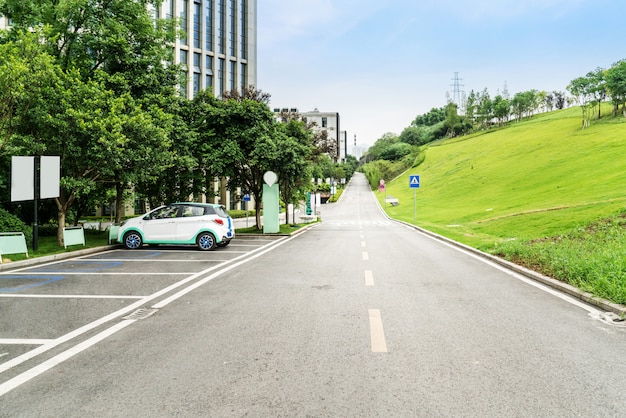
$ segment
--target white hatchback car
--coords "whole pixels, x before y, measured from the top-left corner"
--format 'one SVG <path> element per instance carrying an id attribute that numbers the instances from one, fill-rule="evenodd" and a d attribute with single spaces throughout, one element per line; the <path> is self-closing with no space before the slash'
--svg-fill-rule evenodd
<path id="1" fill-rule="evenodd" d="M 141 216 L 126 220 L 121 224 L 118 235 L 118 241 L 123 244 L 129 249 L 138 249 L 144 244 L 186 244 L 197 245 L 200 250 L 212 250 L 217 246 L 226 247 L 235 236 L 233 221 L 222 205 L 187 202 L 181 202 L 159 207 Z"/>

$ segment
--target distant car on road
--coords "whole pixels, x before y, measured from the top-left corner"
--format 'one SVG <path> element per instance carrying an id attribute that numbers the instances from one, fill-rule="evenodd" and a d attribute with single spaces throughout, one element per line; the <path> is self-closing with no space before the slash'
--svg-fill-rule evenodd
<path id="1" fill-rule="evenodd" d="M 159 207 L 141 216 L 126 220 L 121 224 L 118 235 L 118 241 L 130 250 L 140 248 L 144 244 L 180 244 L 196 245 L 201 250 L 212 250 L 217 246 L 224 247 L 228 245 L 235 235 L 233 222 L 223 205 L 188 202 L 180 202 Z"/>

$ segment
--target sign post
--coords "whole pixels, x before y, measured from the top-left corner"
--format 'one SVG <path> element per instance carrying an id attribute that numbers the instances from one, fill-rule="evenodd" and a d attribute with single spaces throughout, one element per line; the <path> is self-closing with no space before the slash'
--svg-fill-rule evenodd
<path id="1" fill-rule="evenodd" d="M 250 194 L 247 192 L 245 192 L 242 199 L 245 203 L 246 221 L 246 228 L 248 228 L 248 205 L 251 200 Z"/>
<path id="2" fill-rule="evenodd" d="M 57 198 L 60 194 L 60 156 L 12 156 L 11 169 L 11 201 L 17 201 L 34 200 L 33 235 L 33 250 L 37 252 L 38 246 L 38 204 L 40 199 Z"/>
<path id="3" fill-rule="evenodd" d="M 409 185 L 414 191 L 414 224 L 416 224 L 416 193 L 418 188 L 420 188 L 420 176 L 418 175 L 410 175 L 409 180 Z"/>

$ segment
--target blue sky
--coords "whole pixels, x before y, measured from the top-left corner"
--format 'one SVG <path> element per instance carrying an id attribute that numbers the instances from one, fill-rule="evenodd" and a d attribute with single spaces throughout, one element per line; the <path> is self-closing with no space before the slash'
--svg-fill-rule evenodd
<path id="1" fill-rule="evenodd" d="M 314 110 L 340 113 L 342 130 L 347 130 L 350 147 L 356 133 L 358 146 L 370 146 L 386 132 L 401 133 L 416 116 L 446 104 L 446 92 L 452 94 L 454 73 L 458 71 L 465 94 L 487 88 L 492 98 L 507 85 L 510 95 L 531 89 L 564 91 L 571 80 L 599 67 L 607 68 L 617 61 L 626 58 L 626 0 L 280 0 L 258 0 L 258 73 L 257 88 L 272 95 L 270 107 L 297 107 L 301 112 Z"/>

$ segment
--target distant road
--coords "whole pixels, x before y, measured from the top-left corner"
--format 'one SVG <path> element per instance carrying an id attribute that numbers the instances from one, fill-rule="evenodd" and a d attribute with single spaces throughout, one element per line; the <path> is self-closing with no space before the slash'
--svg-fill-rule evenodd
<path id="1" fill-rule="evenodd" d="M 64 416 L 203 417 L 307 417 L 431 417 L 446 416 L 497 417 L 582 416 L 609 417 L 626 415 L 626 330 L 593 319 L 594 309 L 531 284 L 511 272 L 384 217 L 363 175 L 357 172 L 338 203 L 323 206 L 321 223 L 298 236 L 278 241 L 269 250 L 221 274 L 158 309 L 155 314 L 120 329 L 83 351 L 0 397 L 0 417 Z"/>

